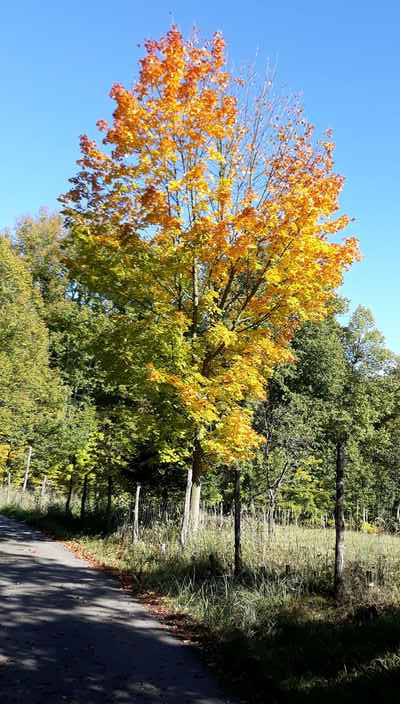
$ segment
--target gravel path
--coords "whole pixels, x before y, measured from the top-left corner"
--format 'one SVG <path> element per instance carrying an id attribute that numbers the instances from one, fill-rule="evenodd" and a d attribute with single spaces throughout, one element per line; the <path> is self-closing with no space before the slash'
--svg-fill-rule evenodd
<path id="1" fill-rule="evenodd" d="M 113 577 L 96 570 L 70 552 L 62 545 L 48 539 L 36 531 L 16 521 L 0 516 L 0 700 L 1 704 L 118 704 L 228 704 L 229 700 L 222 694 L 212 677 L 200 662 L 192 648 L 173 638 L 166 629 L 151 617 L 146 608 L 132 600 Z"/>

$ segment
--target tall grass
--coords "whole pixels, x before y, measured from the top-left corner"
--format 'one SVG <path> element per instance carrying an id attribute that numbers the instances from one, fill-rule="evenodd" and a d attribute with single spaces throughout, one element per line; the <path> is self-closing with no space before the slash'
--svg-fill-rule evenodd
<path id="1" fill-rule="evenodd" d="M 49 521 L 58 523 L 93 549 L 100 550 L 105 560 L 122 562 L 125 567 L 144 580 L 155 581 L 165 575 L 166 579 L 186 578 L 193 584 L 216 581 L 225 585 L 232 583 L 233 546 L 233 517 L 203 512 L 198 532 L 191 537 L 183 550 L 180 542 L 179 519 L 174 515 L 158 518 L 155 512 L 152 519 L 141 525 L 138 541 L 134 539 L 133 527 L 126 512 L 119 513 L 120 520 L 111 521 L 112 532 L 108 532 L 104 512 L 89 513 L 82 522 L 79 517 L 79 505 L 72 506 L 72 515 L 65 516 L 63 504 L 57 497 L 47 497 L 10 488 L 0 490 L 0 510 L 48 525 Z M 309 528 L 291 524 L 276 526 L 273 535 L 269 533 L 267 523 L 258 516 L 248 514 L 244 517 L 242 530 L 243 572 L 239 583 L 247 588 L 258 589 L 290 597 L 317 594 L 328 596 L 332 579 L 335 532 L 329 528 Z M 349 530 L 346 534 L 346 572 L 347 592 L 350 599 L 355 590 L 357 600 L 373 601 L 397 598 L 400 581 L 400 540 L 398 536 L 381 533 L 369 534 Z"/>

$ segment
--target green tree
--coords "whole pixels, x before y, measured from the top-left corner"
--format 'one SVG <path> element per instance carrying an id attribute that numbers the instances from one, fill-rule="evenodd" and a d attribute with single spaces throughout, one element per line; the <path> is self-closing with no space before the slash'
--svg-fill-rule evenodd
<path id="1" fill-rule="evenodd" d="M 383 409 L 376 391 L 380 379 L 389 369 L 393 357 L 385 347 L 383 337 L 376 328 L 371 312 L 360 306 L 355 310 L 347 326 L 342 327 L 333 317 L 318 326 L 306 327 L 297 339 L 296 350 L 299 361 L 299 372 L 295 381 L 295 388 L 310 395 L 313 400 L 315 419 L 320 428 L 321 443 L 327 443 L 334 449 L 336 458 L 336 489 L 335 512 L 336 540 L 335 567 L 335 593 L 339 598 L 343 590 L 345 510 L 344 484 L 346 475 L 345 466 L 352 454 L 353 458 L 357 455 L 358 449 L 370 439 Z"/>
<path id="2" fill-rule="evenodd" d="M 35 289 L 30 275 L 24 263 L 13 250 L 7 238 L 3 235 L 0 239 L 0 432 L 1 442 L 10 448 L 10 453 L 17 448 L 38 447 L 45 437 L 55 430 L 57 419 L 66 397 L 66 393 L 55 370 L 50 370 L 48 348 L 48 333 L 42 318 L 43 306 L 39 292 Z"/>

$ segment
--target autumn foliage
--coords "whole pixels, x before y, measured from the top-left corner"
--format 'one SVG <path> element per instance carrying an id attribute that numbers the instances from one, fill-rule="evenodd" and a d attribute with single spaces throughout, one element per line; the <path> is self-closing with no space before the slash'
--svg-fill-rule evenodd
<path id="1" fill-rule="evenodd" d="M 295 105 L 282 112 L 267 81 L 256 94 L 253 82 L 235 78 L 226 69 L 224 38 L 218 33 L 203 47 L 195 39 L 186 41 L 174 26 L 160 41 L 146 41 L 138 82 L 132 90 L 115 84 L 110 93 L 116 105 L 111 126 L 100 120 L 97 127 L 105 133 L 102 147 L 84 135 L 81 139 L 80 169 L 63 201 L 74 253 L 70 263 L 80 277 L 120 306 L 133 305 L 141 312 L 140 325 L 151 326 L 154 333 L 154 354 L 148 359 L 148 379 L 155 385 L 164 385 L 177 394 L 193 429 L 197 453 L 229 464 L 249 455 L 259 440 L 252 427 L 250 402 L 263 397 L 266 381 L 276 365 L 290 358 L 289 343 L 297 328 L 305 321 L 323 319 L 342 274 L 357 256 L 357 243 L 352 237 L 338 243 L 336 235 L 348 225 L 348 218 L 338 214 L 338 199 L 344 179 L 333 171 L 333 145 L 330 135 L 317 143 L 313 128 Z M 162 352 L 163 335 L 174 341 L 170 354 Z"/>

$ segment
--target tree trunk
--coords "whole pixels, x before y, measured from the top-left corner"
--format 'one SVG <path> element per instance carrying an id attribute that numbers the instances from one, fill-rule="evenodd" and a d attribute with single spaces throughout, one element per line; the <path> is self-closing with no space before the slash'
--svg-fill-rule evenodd
<path id="1" fill-rule="evenodd" d="M 93 487 L 93 509 L 96 514 L 99 512 L 100 500 L 100 495 L 99 482 L 97 479 Z"/>
<path id="2" fill-rule="evenodd" d="M 106 516 L 107 526 L 109 529 L 111 521 L 112 502 L 113 484 L 113 480 L 111 474 L 109 474 L 107 480 L 107 499 Z"/>
<path id="3" fill-rule="evenodd" d="M 190 527 L 192 533 L 197 533 L 199 526 L 200 507 L 201 489 L 201 484 L 199 480 L 194 480 L 192 486 L 190 508 Z"/>
<path id="4" fill-rule="evenodd" d="M 344 542 L 345 532 L 344 509 L 344 490 L 345 468 L 346 457 L 345 454 L 345 441 L 338 441 L 336 448 L 336 493 L 335 516 L 336 539 L 335 548 L 335 562 L 334 585 L 334 593 L 337 600 L 341 599 L 343 595 L 344 585 Z"/>
<path id="5" fill-rule="evenodd" d="M 88 475 L 87 473 L 84 477 L 82 493 L 81 502 L 81 508 L 80 515 L 82 521 L 85 518 L 86 514 L 86 507 L 88 492 Z"/>
<path id="6" fill-rule="evenodd" d="M 30 466 L 32 454 L 32 447 L 30 446 L 29 445 L 28 450 L 27 459 L 25 472 L 22 491 L 25 492 L 27 488 L 27 485 L 29 476 Z"/>
<path id="7" fill-rule="evenodd" d="M 141 485 L 137 483 L 135 499 L 134 518 L 134 542 L 137 542 L 139 539 L 139 499 L 140 497 Z"/>
<path id="8" fill-rule="evenodd" d="M 234 502 L 234 531 L 235 545 L 234 568 L 234 573 L 236 577 L 241 573 L 242 569 L 241 531 L 241 480 L 240 471 L 238 468 L 235 472 Z"/>
<path id="9" fill-rule="evenodd" d="M 9 503 L 11 484 L 11 474 L 9 470 L 7 472 L 7 489 L 6 502 L 7 504 Z"/>
<path id="10" fill-rule="evenodd" d="M 187 522 L 185 541 L 189 532 L 197 532 L 199 521 L 201 490 L 201 449 L 197 429 L 194 436 L 194 440 L 192 460 L 192 471 L 190 480 L 191 488 L 191 493 L 189 497 L 190 503 L 190 516 Z M 194 254 L 192 266 L 192 360 L 194 365 L 195 361 L 193 342 L 196 342 L 198 331 L 199 285 L 199 265 L 195 254 Z M 185 509 L 186 507 L 186 497 L 185 498 Z"/>
<path id="11" fill-rule="evenodd" d="M 46 494 L 47 476 L 45 475 L 42 481 L 41 490 L 41 498 L 43 498 L 47 495 Z"/>
<path id="12" fill-rule="evenodd" d="M 269 488 L 268 492 L 269 498 L 268 521 L 268 534 L 270 537 L 274 535 L 275 531 L 275 504 L 276 498 L 275 491 Z"/>
<path id="13" fill-rule="evenodd" d="M 200 511 L 201 488 L 202 466 L 202 453 L 199 441 L 196 438 L 194 445 L 192 461 L 192 484 L 190 506 L 190 522 L 189 524 L 190 532 L 194 533 L 198 532 Z"/>
<path id="14" fill-rule="evenodd" d="M 73 488 L 74 481 L 74 477 L 75 476 L 71 475 L 69 485 L 67 498 L 65 508 L 65 512 L 67 515 L 71 513 L 71 504 Z"/>
<path id="15" fill-rule="evenodd" d="M 188 467 L 187 478 L 185 497 L 184 508 L 180 540 L 182 547 L 186 544 L 189 532 L 190 510 L 190 504 L 192 484 L 192 480 L 193 472 L 192 467 Z"/>
<path id="16" fill-rule="evenodd" d="M 224 524 L 224 519 L 223 506 L 223 502 L 220 503 L 219 518 L 219 528 L 222 529 Z"/>

